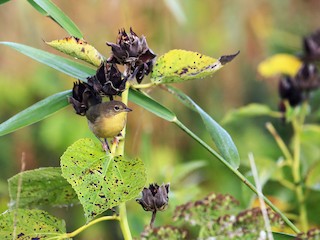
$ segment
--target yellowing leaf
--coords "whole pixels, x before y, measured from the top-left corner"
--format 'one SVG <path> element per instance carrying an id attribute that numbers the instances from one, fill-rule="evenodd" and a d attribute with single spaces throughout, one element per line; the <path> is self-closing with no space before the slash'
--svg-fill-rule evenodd
<path id="1" fill-rule="evenodd" d="M 224 66 L 226 63 L 231 61 L 238 53 L 231 55 L 227 56 L 223 56 L 218 59 L 215 59 L 201 54 L 196 52 L 175 49 L 170 51 L 159 58 L 156 62 L 152 72 L 151 81 L 156 84 L 168 83 L 181 82 L 188 80 L 203 78 L 212 74 Z"/>
<path id="2" fill-rule="evenodd" d="M 85 40 L 74 37 L 66 37 L 66 38 L 58 40 L 54 40 L 50 42 L 45 42 L 45 43 L 58 50 L 71 56 L 85 61 L 95 66 L 100 66 L 103 61 L 103 56 L 92 46 L 85 41 Z"/>
<path id="3" fill-rule="evenodd" d="M 262 76 L 267 78 L 270 77 L 280 74 L 285 74 L 290 76 L 294 76 L 298 71 L 302 64 L 302 62 L 296 57 L 292 55 L 288 54 L 277 54 L 265 60 L 258 65 L 258 73 Z"/>

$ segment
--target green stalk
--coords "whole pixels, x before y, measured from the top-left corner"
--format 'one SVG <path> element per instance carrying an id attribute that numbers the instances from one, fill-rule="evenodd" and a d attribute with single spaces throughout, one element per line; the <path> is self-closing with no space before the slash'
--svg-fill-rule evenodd
<path id="1" fill-rule="evenodd" d="M 120 220 L 119 217 L 114 215 L 115 216 L 104 216 L 96 219 L 83 226 L 82 226 L 74 231 L 70 233 L 67 233 L 62 236 L 59 236 L 60 239 L 68 238 L 72 238 L 74 237 L 86 229 L 95 224 L 102 221 L 111 220 Z"/>
<path id="2" fill-rule="evenodd" d="M 304 232 L 308 231 L 308 220 L 306 207 L 304 199 L 304 195 L 302 185 L 302 183 L 300 165 L 301 142 L 300 136 L 302 127 L 304 122 L 304 111 L 297 116 L 293 119 L 292 123 L 294 132 L 293 141 L 293 158 L 292 173 L 295 185 L 295 190 L 299 206 L 299 217 L 300 223 Z M 301 107 L 304 108 L 304 105 Z M 304 110 L 303 108 L 302 111 Z"/>
<path id="3" fill-rule="evenodd" d="M 283 214 L 276 206 L 272 204 L 272 202 L 256 189 L 254 185 L 249 182 L 238 170 L 234 168 L 221 156 L 215 151 L 207 144 L 190 130 L 182 123 L 176 118 L 172 121 L 172 122 L 176 124 L 176 125 L 190 136 L 199 143 L 208 151 L 213 155 L 220 161 L 230 170 L 239 178 L 241 179 L 243 183 L 249 187 L 255 194 L 260 195 L 262 196 L 266 204 L 277 213 L 278 213 L 285 223 L 296 233 L 300 233 L 301 231 Z"/>
<path id="4" fill-rule="evenodd" d="M 119 206 L 119 217 L 120 225 L 123 236 L 125 240 L 132 240 L 131 232 L 129 226 L 128 220 L 127 218 L 126 205 L 125 203 L 121 203 Z M 116 155 L 124 155 L 125 135 L 126 131 L 126 127 L 122 130 L 121 135 L 122 133 L 122 138 L 120 139 L 119 144 L 116 150 Z M 126 90 L 122 93 L 122 102 L 127 105 L 128 101 L 128 95 L 129 83 L 127 82 Z"/>

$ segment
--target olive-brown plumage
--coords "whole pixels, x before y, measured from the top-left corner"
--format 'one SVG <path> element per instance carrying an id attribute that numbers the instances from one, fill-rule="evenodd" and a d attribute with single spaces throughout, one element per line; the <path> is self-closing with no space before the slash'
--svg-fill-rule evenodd
<path id="1" fill-rule="evenodd" d="M 90 130 L 94 133 L 96 137 L 100 139 L 104 139 L 103 143 L 105 147 L 109 148 L 107 142 L 106 138 L 112 138 L 118 136 L 124 127 L 126 123 L 127 112 L 133 111 L 123 103 L 119 101 L 111 101 L 109 102 L 105 102 L 95 105 L 91 106 L 86 113 L 86 117 L 87 117 Z"/>

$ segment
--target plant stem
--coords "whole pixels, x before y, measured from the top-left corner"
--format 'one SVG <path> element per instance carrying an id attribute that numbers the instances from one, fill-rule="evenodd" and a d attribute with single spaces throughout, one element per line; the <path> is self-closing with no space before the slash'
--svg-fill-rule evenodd
<path id="1" fill-rule="evenodd" d="M 126 204 L 125 203 L 121 203 L 119 206 L 119 217 L 120 225 L 123 236 L 125 240 L 132 240 L 131 232 L 129 226 L 127 216 L 126 208 Z M 126 127 L 124 127 L 124 129 L 122 131 L 122 137 L 119 142 L 116 152 L 117 155 L 124 155 L 124 149 L 125 139 Z M 126 89 L 122 94 L 122 102 L 127 105 L 128 101 L 128 94 L 129 84 L 128 81 L 126 85 Z"/>
<path id="2" fill-rule="evenodd" d="M 308 223 L 307 212 L 305 203 L 304 199 L 304 195 L 302 185 L 302 183 L 300 165 L 301 140 L 300 138 L 301 128 L 303 124 L 304 120 L 304 116 L 298 119 L 299 116 L 295 117 L 292 122 L 294 132 L 293 141 L 293 159 L 292 172 L 295 185 L 295 189 L 299 207 L 299 217 L 300 223 L 304 232 L 308 231 Z M 301 113 L 301 115 L 303 114 L 305 113 Z"/>
<path id="3" fill-rule="evenodd" d="M 150 225 L 149 225 L 152 230 L 154 223 L 156 216 L 157 211 L 155 209 L 152 213 L 151 222 L 150 220 Z"/>
<path id="4" fill-rule="evenodd" d="M 284 142 L 277 132 L 273 125 L 269 122 L 267 122 L 266 125 L 266 127 L 268 130 L 272 135 L 285 157 L 288 162 L 292 165 L 293 158 L 289 150 Z"/>
<path id="5" fill-rule="evenodd" d="M 131 232 L 129 226 L 127 216 L 126 210 L 126 206 L 125 203 L 123 203 L 119 205 L 119 217 L 120 225 L 123 236 L 125 240 L 132 240 Z"/>
<path id="6" fill-rule="evenodd" d="M 99 222 L 109 220 L 120 220 L 119 216 L 113 215 L 115 216 L 104 216 L 96 219 L 81 227 L 74 231 L 70 233 L 68 233 L 63 236 L 60 237 L 64 238 L 71 238 L 77 235 L 89 227 Z"/>
<path id="7" fill-rule="evenodd" d="M 255 194 L 260 195 L 262 196 L 266 204 L 277 213 L 278 213 L 285 223 L 296 233 L 300 233 L 301 231 L 283 214 L 276 206 L 272 204 L 272 202 L 256 189 L 254 185 L 249 182 L 238 170 L 234 168 L 221 156 L 215 151 L 207 144 L 190 130 L 182 123 L 176 118 L 176 119 L 172 121 L 174 123 L 185 132 L 204 147 L 207 150 L 226 166 L 230 170 L 239 178 L 241 179 L 243 183 L 249 187 Z"/>

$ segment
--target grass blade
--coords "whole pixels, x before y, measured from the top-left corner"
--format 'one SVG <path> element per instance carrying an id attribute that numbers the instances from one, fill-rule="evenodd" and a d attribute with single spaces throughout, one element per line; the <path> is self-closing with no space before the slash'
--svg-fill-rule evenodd
<path id="1" fill-rule="evenodd" d="M 59 8 L 49 0 L 29 0 L 28 2 L 40 12 L 40 13 L 44 14 L 43 11 L 44 11 L 55 21 L 64 29 L 71 35 L 78 38 L 83 38 L 83 36 L 81 32 L 77 26 L 75 24 L 67 15 L 62 12 L 60 8 Z M 38 8 L 35 7 L 35 3 L 36 4 L 40 7 Z"/>
<path id="2" fill-rule="evenodd" d="M 223 157 L 236 169 L 240 166 L 240 159 L 238 151 L 231 137 L 226 130 L 221 127 L 218 123 L 201 108 L 188 96 L 181 91 L 171 86 L 167 86 L 168 91 L 171 93 L 179 100 L 188 107 L 197 112 L 201 117 L 212 139 L 216 145 L 220 152 Z"/>
<path id="3" fill-rule="evenodd" d="M 23 127 L 30 125 L 43 119 L 47 117 L 68 105 L 67 96 L 72 92 L 68 89 L 67 91 L 61 92 L 48 97 L 38 102 L 15 115 L 6 121 L 0 124 L 0 136 L 2 136 L 12 132 Z"/>
<path id="4" fill-rule="evenodd" d="M 31 58 L 51 67 L 70 76 L 81 80 L 86 81 L 86 78 L 90 76 L 95 74 L 96 70 L 93 69 L 84 65 L 62 57 L 49 53 L 45 51 L 21 44 L 12 42 L 0 42 L 0 44 L 8 46 L 14 49 Z"/>
<path id="5" fill-rule="evenodd" d="M 168 109 L 154 100 L 150 97 L 137 90 L 130 89 L 129 94 L 129 100 L 142 107 L 159 117 L 166 120 L 170 122 L 172 122 L 176 119 L 176 115 Z"/>

